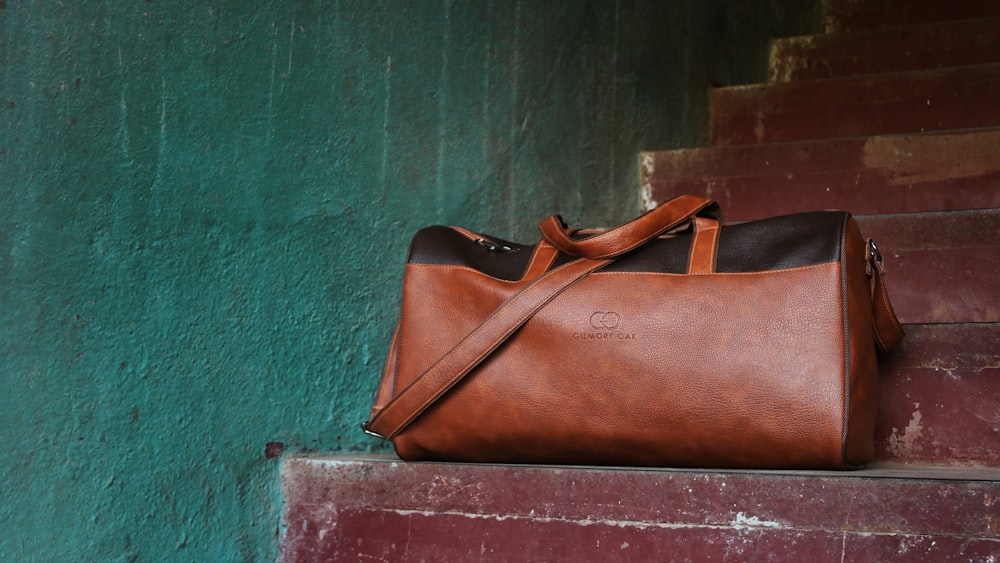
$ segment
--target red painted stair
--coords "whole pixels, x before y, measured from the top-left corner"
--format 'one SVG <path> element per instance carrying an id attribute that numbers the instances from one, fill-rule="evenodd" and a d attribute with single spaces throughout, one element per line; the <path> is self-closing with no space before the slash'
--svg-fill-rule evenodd
<path id="1" fill-rule="evenodd" d="M 282 480 L 285 504 L 282 560 L 509 561 L 990 561 L 1000 559 L 1000 157 L 1000 32 L 1000 2 L 977 0 L 828 0 L 827 35 L 775 41 L 769 83 L 712 91 L 712 147 L 642 153 L 642 183 L 648 198 L 659 201 L 684 192 L 718 199 L 730 220 L 745 220 L 814 209 L 837 208 L 854 211 L 865 233 L 875 238 L 886 256 L 888 289 L 908 335 L 899 349 L 883 360 L 875 464 L 854 472 L 783 472 L 477 465 L 399 462 L 393 456 L 285 459 Z"/>
<path id="2" fill-rule="evenodd" d="M 884 463 L 919 464 L 941 467 L 956 466 L 991 468 L 992 479 L 997 479 L 1000 466 L 1000 395 L 997 391 L 1000 378 L 1000 323 L 949 323 L 907 325 L 907 335 L 899 350 L 882 366 L 880 415 L 876 431 L 876 454 Z"/>
<path id="3" fill-rule="evenodd" d="M 977 19 L 1000 15 L 1000 4 L 994 0 L 829 0 L 825 19 L 826 31 L 838 31 L 892 27 L 896 26 L 960 20 Z"/>
<path id="4" fill-rule="evenodd" d="M 774 82 L 920 70 L 935 68 L 987 64 L 1000 60 L 1000 17 L 988 18 L 848 32 L 780 39 L 773 42 L 771 52 L 770 80 Z"/>
<path id="5" fill-rule="evenodd" d="M 928 133 L 841 138 L 787 143 L 752 144 L 651 152 L 643 154 L 642 176 L 654 199 L 661 200 L 673 194 L 686 193 L 706 194 L 720 202 L 729 220 L 745 220 L 778 214 L 830 208 L 849 209 L 858 215 L 890 212 L 917 212 L 999 207 L 1000 200 L 1000 127 Z"/>
<path id="6" fill-rule="evenodd" d="M 955 322 L 1000 323 L 1000 208 L 974 210 L 927 213 L 859 216 L 859 222 L 866 235 L 878 240 L 890 264 L 891 271 L 885 278 L 899 320 L 904 323 L 951 323 Z"/>
<path id="7" fill-rule="evenodd" d="M 849 209 L 858 215 L 863 230 L 885 249 L 890 272 L 886 280 L 900 319 L 908 324 L 908 340 L 883 366 L 882 408 L 877 430 L 877 457 L 884 463 L 985 466 L 1000 475 L 1000 285 L 1000 102 L 1000 3 L 960 1 L 951 3 L 831 0 L 828 22 L 838 22 L 827 35 L 776 40 L 772 48 L 768 84 L 716 89 L 712 94 L 713 146 L 673 151 L 653 151 L 642 154 L 642 178 L 650 199 L 662 200 L 679 193 L 703 194 L 720 201 L 732 221 L 821 208 Z"/>
<path id="8" fill-rule="evenodd" d="M 284 561 L 598 561 L 800 561 L 807 562 L 958 561 L 989 561 L 1000 548 L 1000 508 L 994 474 L 965 470 L 869 470 L 861 477 L 832 472 L 715 472 L 590 468 L 404 463 L 386 458 L 301 458 L 286 460 L 283 475 L 286 529 L 281 554 Z"/>
<path id="9" fill-rule="evenodd" d="M 717 145 L 794 141 L 814 139 L 990 126 L 1000 125 L 1000 63 L 894 73 L 720 88 L 712 91 L 710 125 L 712 142 Z"/>

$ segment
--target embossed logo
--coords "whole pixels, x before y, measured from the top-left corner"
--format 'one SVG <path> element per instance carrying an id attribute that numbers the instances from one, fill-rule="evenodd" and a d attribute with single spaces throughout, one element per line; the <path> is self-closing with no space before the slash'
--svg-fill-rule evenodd
<path id="1" fill-rule="evenodd" d="M 592 314 L 590 318 L 590 326 L 597 330 L 606 329 L 614 329 L 618 328 L 621 322 L 621 317 L 617 312 L 611 311 L 606 312 L 598 311 Z"/>
<path id="2" fill-rule="evenodd" d="M 592 331 L 584 332 L 573 332 L 572 337 L 576 340 L 587 340 L 610 341 L 632 340 L 636 339 L 636 333 L 629 332 L 625 332 L 621 329 L 622 321 L 621 315 L 615 311 L 596 311 L 589 316 L 589 324 Z"/>

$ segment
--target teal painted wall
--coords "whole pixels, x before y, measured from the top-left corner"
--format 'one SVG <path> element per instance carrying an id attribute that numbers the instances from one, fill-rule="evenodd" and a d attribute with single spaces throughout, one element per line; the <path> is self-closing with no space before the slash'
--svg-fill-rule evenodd
<path id="1" fill-rule="evenodd" d="M 418 227 L 434 223 L 460 224 L 515 239 L 534 240 L 536 221 L 557 210 L 578 224 L 611 224 L 638 213 L 637 151 L 699 144 L 704 138 L 707 85 L 748 82 L 763 76 L 763 43 L 769 35 L 808 32 L 819 22 L 818 11 L 793 0 L 757 2 L 530 1 L 526 0 L 348 1 L 67 2 L 0 0 L 0 433 L 0 550 L 5 559 L 49 561 L 265 561 L 275 559 L 280 527 L 279 458 L 265 456 L 266 443 L 283 443 L 287 451 L 362 451 L 382 447 L 356 429 L 368 407 L 391 329 L 407 240 Z"/>

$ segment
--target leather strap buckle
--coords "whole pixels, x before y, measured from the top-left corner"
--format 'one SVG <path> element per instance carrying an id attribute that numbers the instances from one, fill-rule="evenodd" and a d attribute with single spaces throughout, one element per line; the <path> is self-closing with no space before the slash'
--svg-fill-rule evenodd
<path id="1" fill-rule="evenodd" d="M 873 275 L 872 265 L 874 265 L 878 270 L 880 274 L 885 274 L 885 270 L 883 257 L 877 245 L 873 239 L 867 239 L 865 259 L 866 263 L 866 273 L 869 278 Z"/>
<path id="2" fill-rule="evenodd" d="M 475 240 L 476 243 L 484 247 L 491 252 L 517 252 L 519 248 L 503 245 L 482 237 Z"/>
<path id="3" fill-rule="evenodd" d="M 367 421 L 360 424 L 361 429 L 367 434 L 374 437 L 385 440 L 388 438 L 374 431 L 369 429 L 369 424 Z"/>

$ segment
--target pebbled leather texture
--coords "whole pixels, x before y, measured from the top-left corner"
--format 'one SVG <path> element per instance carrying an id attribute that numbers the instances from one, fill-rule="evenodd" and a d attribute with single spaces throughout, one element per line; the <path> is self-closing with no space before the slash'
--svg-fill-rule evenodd
<path id="1" fill-rule="evenodd" d="M 846 212 L 814 212 L 719 227 L 713 219 L 697 219 L 698 228 L 663 234 L 611 260 L 576 259 L 548 244 L 522 245 L 487 237 L 517 251 L 495 252 L 474 241 L 476 234 L 439 226 L 421 230 L 414 238 L 406 268 L 400 321 L 369 423 L 386 430 L 403 460 L 741 468 L 853 468 L 871 460 L 878 387 L 871 285 L 866 270 L 866 242 L 852 217 Z M 493 334 L 496 315 L 527 316 L 506 335 Z M 559 266 L 578 269 L 580 277 L 562 289 L 555 282 Z M 538 302 L 543 287 L 545 302 L 527 315 L 522 301 Z M 461 375 L 440 366 L 443 361 L 467 368 Z"/>

